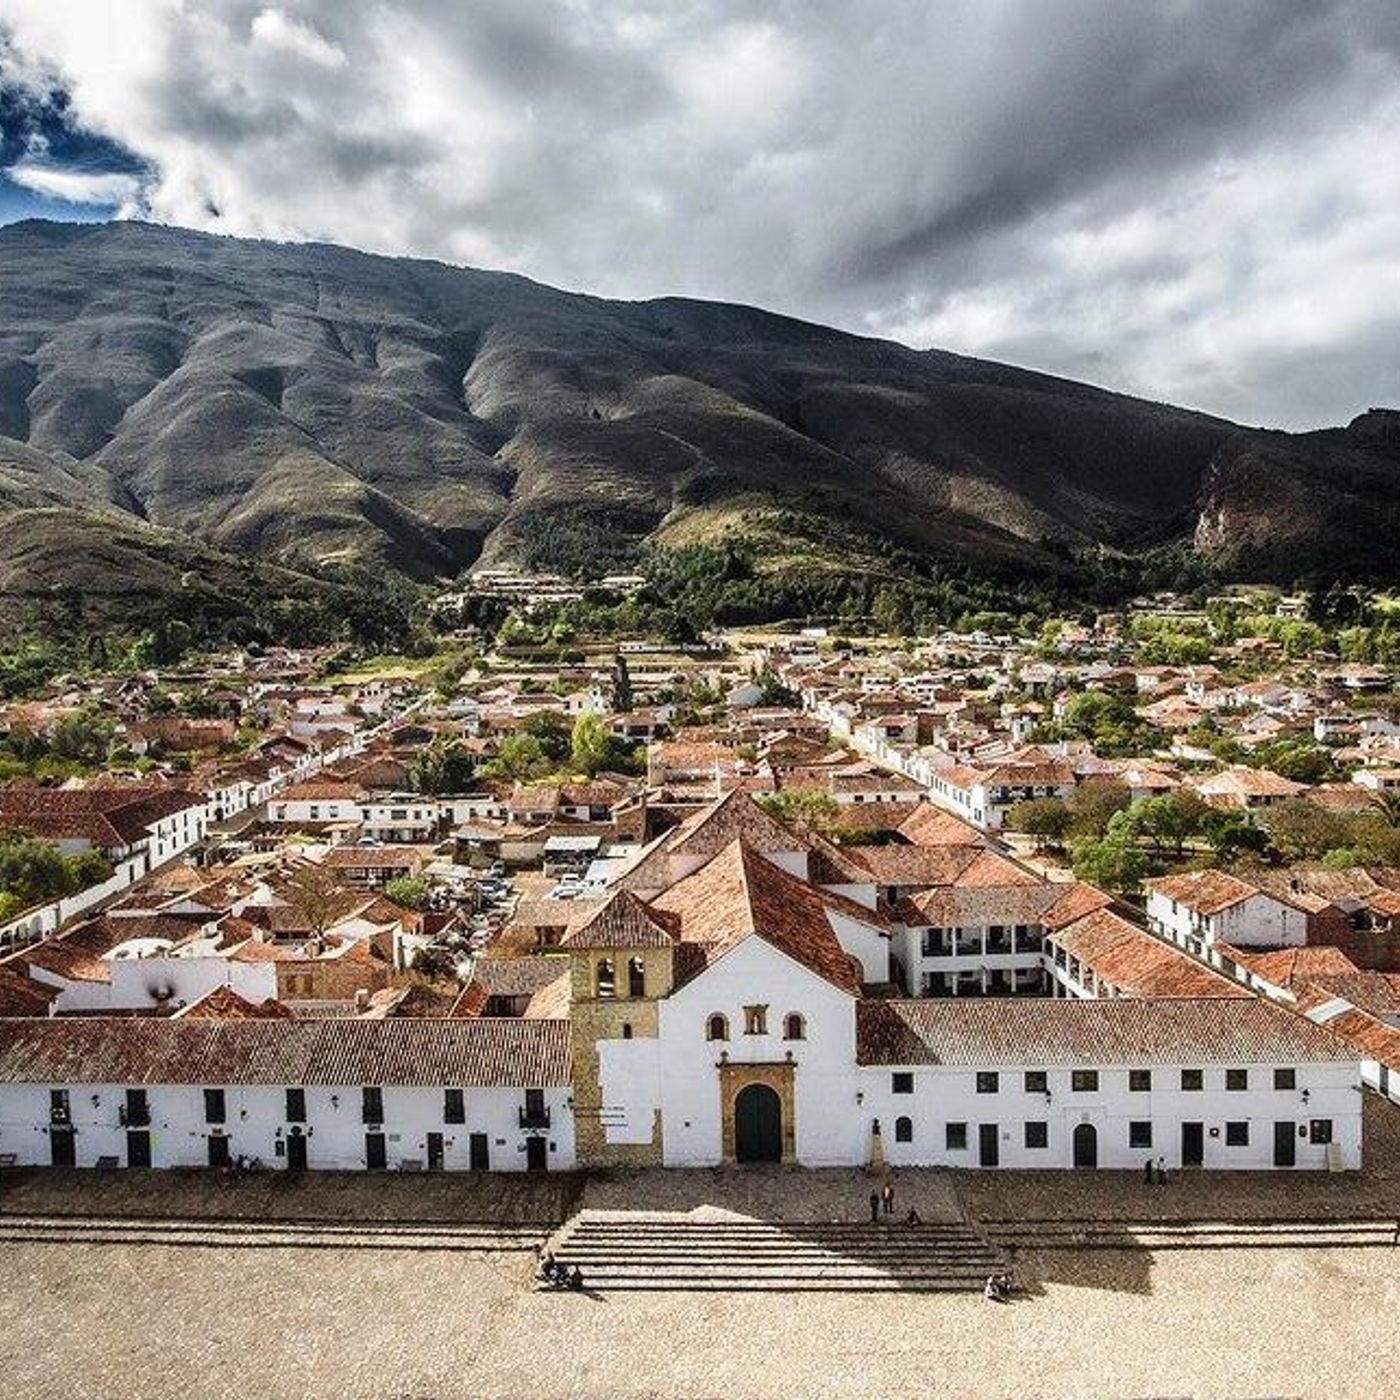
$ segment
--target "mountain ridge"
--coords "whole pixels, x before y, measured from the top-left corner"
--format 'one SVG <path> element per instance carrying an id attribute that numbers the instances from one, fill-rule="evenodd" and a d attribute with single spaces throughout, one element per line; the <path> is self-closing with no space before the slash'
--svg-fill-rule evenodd
<path id="1" fill-rule="evenodd" d="M 1054 574 L 1074 550 L 1180 544 L 1228 576 L 1288 579 L 1338 568 L 1385 580 L 1400 570 L 1400 454 L 1385 411 L 1344 427 L 1296 435 L 1260 429 L 1031 370 L 854 334 L 752 307 L 675 297 L 620 302 L 550 287 L 522 276 L 317 244 L 244 240 L 143 223 L 79 225 L 28 221 L 0 229 L 0 510 L 110 510 L 209 546 L 307 573 L 345 565 L 389 569 L 419 580 L 447 579 L 480 562 L 558 563 L 576 554 L 747 538 L 770 566 L 851 567 L 879 540 L 933 560 Z"/>

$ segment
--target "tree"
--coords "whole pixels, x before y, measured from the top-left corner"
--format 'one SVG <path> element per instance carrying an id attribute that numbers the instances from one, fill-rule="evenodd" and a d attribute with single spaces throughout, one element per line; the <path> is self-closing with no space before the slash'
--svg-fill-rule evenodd
<path id="1" fill-rule="evenodd" d="M 598 714 L 582 714 L 576 721 L 572 730 L 570 757 L 574 769 L 591 777 L 602 771 L 630 771 L 636 763 L 635 747 L 616 737 Z"/>
<path id="2" fill-rule="evenodd" d="M 1290 798 L 1267 809 L 1261 816 L 1261 821 L 1274 847 L 1287 862 L 1295 862 L 1321 859 L 1328 851 L 1348 845 L 1350 834 L 1346 822 L 1331 812 L 1304 798 Z"/>
<path id="3" fill-rule="evenodd" d="M 536 740 L 543 757 L 553 764 L 561 763 L 570 753 L 571 728 L 567 720 L 561 713 L 549 711 L 540 711 L 526 717 L 520 726 L 520 733 Z"/>
<path id="4" fill-rule="evenodd" d="M 1339 776 L 1333 757 L 1327 749 L 1309 741 L 1277 741 L 1260 748 L 1252 755 L 1257 766 L 1267 768 L 1294 782 L 1314 784 L 1331 780 Z"/>
<path id="5" fill-rule="evenodd" d="M 521 779 L 545 776 L 553 767 L 545 755 L 539 740 L 531 734 L 511 734 L 501 741 L 497 754 L 482 770 L 487 777 Z"/>
<path id="6" fill-rule="evenodd" d="M 1244 810 L 1229 808 L 1212 808 L 1203 818 L 1200 831 L 1217 858 L 1224 860 L 1234 859 L 1244 855 L 1259 856 L 1268 848 L 1268 834 L 1253 823 L 1249 815 Z"/>
<path id="7" fill-rule="evenodd" d="M 56 757 L 90 765 L 104 763 L 113 730 L 112 722 L 99 717 L 92 709 L 85 707 L 62 716 L 49 730 L 48 748 Z"/>
<path id="8" fill-rule="evenodd" d="M 1169 848 L 1175 856 L 1181 856 L 1187 841 L 1198 834 L 1209 809 L 1208 804 L 1194 792 L 1183 790 L 1151 797 L 1130 807 L 1125 814 L 1134 832 L 1150 841 L 1158 850 Z"/>
<path id="9" fill-rule="evenodd" d="M 829 795 L 810 789 L 793 788 L 759 795 L 755 800 L 769 815 L 799 829 L 825 834 L 831 832 L 839 824 L 840 804 Z"/>
<path id="10" fill-rule="evenodd" d="M 475 766 L 473 758 L 459 742 L 435 741 L 419 750 L 410 766 L 410 781 L 415 791 L 430 795 L 468 791 L 474 776 Z"/>
<path id="11" fill-rule="evenodd" d="M 93 851 L 67 857 L 56 844 L 21 828 L 0 828 L 0 897 L 5 897 L 8 906 L 16 910 L 71 895 L 109 877 L 112 869 L 100 853 Z"/>
<path id="12" fill-rule="evenodd" d="M 1076 878 L 1115 894 L 1130 895 L 1138 892 L 1147 869 L 1146 858 L 1136 842 L 1120 832 L 1101 838 L 1082 836 L 1073 841 L 1070 848 L 1072 870 Z"/>
<path id="13" fill-rule="evenodd" d="M 382 892 L 392 902 L 404 908 L 420 912 L 426 907 L 429 890 L 427 881 L 420 877 L 410 876 L 401 876 L 387 882 Z"/>
<path id="14" fill-rule="evenodd" d="M 1101 836 L 1105 832 L 1112 817 L 1129 806 L 1131 802 L 1131 793 L 1126 785 L 1114 779 L 1094 778 L 1082 783 L 1075 789 L 1069 804 L 1074 819 L 1072 828 L 1077 835 Z"/>
<path id="15" fill-rule="evenodd" d="M 616 655 L 613 669 L 612 704 L 614 712 L 621 714 L 629 712 L 633 707 L 633 691 L 628 663 L 624 654 L 619 651 Z"/>
<path id="16" fill-rule="evenodd" d="M 1074 816 L 1065 802 L 1057 798 L 1040 798 L 1018 802 L 1008 810 L 1006 820 L 1010 828 L 1034 837 L 1037 848 L 1062 842 L 1074 823 Z"/>

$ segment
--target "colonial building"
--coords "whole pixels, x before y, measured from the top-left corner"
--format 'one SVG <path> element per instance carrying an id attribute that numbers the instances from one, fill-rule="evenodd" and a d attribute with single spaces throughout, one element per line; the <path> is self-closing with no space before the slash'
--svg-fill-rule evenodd
<path id="1" fill-rule="evenodd" d="M 314 1021 L 267 1018 L 0 1020 L 0 1152 L 22 1163 L 190 1165 L 244 1155 L 293 1167 L 491 1169 L 740 1164 L 1139 1167 L 1150 1157 L 1179 1168 L 1358 1168 L 1361 1159 L 1359 1051 L 1313 1019 L 1253 994 L 1115 915 L 1100 891 L 1015 877 L 1015 865 L 977 845 L 946 858 L 975 879 L 935 898 L 887 900 L 877 885 L 909 871 L 886 861 L 878 872 L 766 815 L 741 791 L 712 804 L 637 853 L 603 899 L 571 914 L 554 953 L 529 959 L 528 977 L 478 977 L 444 1018 Z M 943 995 L 904 996 L 898 979 L 962 978 L 966 968 L 929 962 L 976 958 L 978 986 L 940 986 Z"/>

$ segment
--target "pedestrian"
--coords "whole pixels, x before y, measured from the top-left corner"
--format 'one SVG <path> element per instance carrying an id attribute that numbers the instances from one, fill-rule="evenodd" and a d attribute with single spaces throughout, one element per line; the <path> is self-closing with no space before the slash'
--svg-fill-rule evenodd
<path id="1" fill-rule="evenodd" d="M 1165 1160 L 1163 1156 L 1159 1156 L 1157 1163 L 1157 1181 L 1159 1185 L 1165 1185 L 1169 1182 Z"/>
<path id="2" fill-rule="evenodd" d="M 1152 1158 L 1145 1159 L 1144 1170 L 1144 1184 L 1151 1186 L 1154 1182 L 1154 1167 Z"/>
<path id="3" fill-rule="evenodd" d="M 881 1192 L 884 1214 L 887 1216 L 892 1216 L 894 1211 L 894 1190 L 891 1183 L 886 1182 Z"/>
<path id="4" fill-rule="evenodd" d="M 872 1190 L 869 1199 L 871 1223 L 878 1223 L 880 1210 L 880 1195 L 878 1191 Z"/>

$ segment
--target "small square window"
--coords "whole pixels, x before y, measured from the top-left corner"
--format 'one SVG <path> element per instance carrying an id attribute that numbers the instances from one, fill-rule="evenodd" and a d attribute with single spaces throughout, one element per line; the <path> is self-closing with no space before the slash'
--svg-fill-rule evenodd
<path id="1" fill-rule="evenodd" d="M 1147 1120 L 1129 1121 L 1129 1147 L 1135 1149 L 1150 1149 L 1153 1144 L 1152 1122 Z"/>
<path id="2" fill-rule="evenodd" d="M 1194 1092 L 1203 1090 L 1203 1069 L 1182 1069 L 1181 1074 L 1181 1091 Z"/>
<path id="3" fill-rule="evenodd" d="M 999 1073 L 994 1071 L 977 1072 L 976 1079 L 976 1093 L 981 1094 L 996 1094 L 999 1090 Z"/>
<path id="4" fill-rule="evenodd" d="M 892 1093 L 897 1094 L 912 1094 L 914 1090 L 914 1077 L 912 1072 L 893 1072 L 892 1077 Z"/>
<path id="5" fill-rule="evenodd" d="M 1152 1087 L 1152 1074 L 1150 1070 L 1144 1069 L 1136 1069 L 1128 1071 L 1128 1087 L 1130 1092 L 1150 1092 Z"/>
<path id="6" fill-rule="evenodd" d="M 1024 1144 L 1027 1149 L 1045 1149 L 1048 1145 L 1048 1124 L 1043 1121 L 1027 1121 L 1024 1125 Z"/>
<path id="7" fill-rule="evenodd" d="M 1273 1075 L 1273 1085 L 1275 1090 L 1292 1090 L 1296 1088 L 1296 1070 L 1291 1067 L 1274 1068 Z"/>
<path id="8" fill-rule="evenodd" d="M 945 1141 L 947 1150 L 954 1151 L 966 1150 L 968 1141 L 968 1125 L 964 1122 L 951 1122 L 946 1125 Z"/>
<path id="9" fill-rule="evenodd" d="M 1099 1075 L 1097 1070 L 1074 1070 L 1071 1076 L 1071 1087 L 1074 1092 L 1096 1092 L 1099 1087 Z"/>
<path id="10" fill-rule="evenodd" d="M 1243 1068 L 1231 1068 L 1226 1070 L 1226 1091 L 1246 1091 L 1248 1087 L 1248 1070 Z"/>
<path id="11" fill-rule="evenodd" d="M 1333 1122 L 1329 1119 L 1318 1119 L 1310 1121 L 1309 1137 L 1311 1142 L 1315 1144 L 1330 1144 L 1333 1140 Z"/>
<path id="12" fill-rule="evenodd" d="M 1249 1121 L 1231 1121 L 1226 1123 L 1225 1141 L 1227 1146 L 1249 1146 Z"/>
<path id="13" fill-rule="evenodd" d="M 1029 1093 L 1038 1093 L 1043 1094 L 1048 1092 L 1048 1076 L 1046 1071 L 1026 1071 L 1024 1077 L 1024 1092 Z"/>

